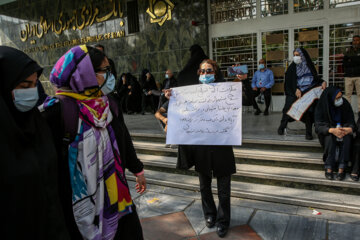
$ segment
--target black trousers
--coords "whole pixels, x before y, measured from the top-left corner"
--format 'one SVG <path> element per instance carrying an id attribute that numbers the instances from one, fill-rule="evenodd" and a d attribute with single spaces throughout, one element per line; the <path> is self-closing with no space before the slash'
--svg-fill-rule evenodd
<path id="1" fill-rule="evenodd" d="M 267 89 L 262 93 L 264 94 L 266 109 L 264 110 L 268 110 L 270 105 L 271 99 L 271 89 Z M 259 109 L 259 108 L 256 101 L 256 97 L 260 95 L 261 92 L 259 87 L 258 90 L 252 90 L 253 101 L 253 105 L 254 109 Z"/>
<path id="2" fill-rule="evenodd" d="M 355 174 L 359 174 L 360 166 L 360 139 L 356 139 L 354 144 L 353 147 L 353 152 L 354 154 L 352 158 L 352 171 L 351 173 Z"/>
<path id="3" fill-rule="evenodd" d="M 309 111 L 305 113 L 302 118 L 301 121 L 305 123 L 306 129 L 306 135 L 312 135 L 312 128 L 314 121 L 314 113 Z M 283 113 L 280 125 L 280 128 L 284 129 L 285 128 L 286 128 L 289 121 L 293 121 L 293 119 L 285 113 Z"/>
<path id="4" fill-rule="evenodd" d="M 351 134 L 347 135 L 344 137 L 342 142 L 337 142 L 336 138 L 337 137 L 332 134 L 331 134 L 324 137 L 324 154 L 326 155 L 325 164 L 325 168 L 328 169 L 330 168 L 334 170 L 336 166 L 336 149 L 338 145 L 339 149 L 338 168 L 344 169 L 346 165 L 345 164 L 350 160 L 351 152 L 350 153 L 351 148 L 352 136 Z"/>
<path id="5" fill-rule="evenodd" d="M 211 188 L 212 177 L 205 174 L 199 173 L 200 187 L 202 203 L 203 212 L 205 218 L 211 216 L 216 217 L 216 224 L 228 227 L 230 223 L 230 219 L 231 215 L 230 210 L 230 196 L 231 180 L 231 176 L 217 177 L 217 184 L 219 204 L 217 210 L 214 200 Z"/>
<path id="6" fill-rule="evenodd" d="M 149 95 L 147 96 L 144 94 L 142 94 L 142 113 L 144 113 L 148 104 L 149 103 L 150 103 L 151 109 L 155 114 L 155 106 L 154 97 L 153 95 Z"/>
<path id="7" fill-rule="evenodd" d="M 133 212 L 121 218 L 118 223 L 118 227 L 117 232 L 114 238 L 114 240 L 124 240 L 122 239 L 131 240 L 143 240 L 143 234 L 142 229 L 135 205 L 133 207 Z"/>

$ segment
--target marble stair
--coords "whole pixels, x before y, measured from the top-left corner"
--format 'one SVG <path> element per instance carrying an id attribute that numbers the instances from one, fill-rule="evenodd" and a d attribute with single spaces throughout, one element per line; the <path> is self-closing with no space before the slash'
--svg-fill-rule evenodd
<path id="1" fill-rule="evenodd" d="M 242 147 L 234 147 L 237 172 L 232 178 L 232 189 L 231 196 L 245 198 L 303 206 L 355 213 L 360 213 L 360 183 L 352 181 L 349 176 L 343 181 L 332 181 L 325 179 L 324 175 L 321 149 L 319 144 L 313 141 L 307 142 L 288 142 L 272 140 L 245 139 Z M 180 170 L 175 169 L 177 152 L 176 148 L 165 148 L 165 137 L 161 135 L 141 134 L 132 134 L 133 142 L 139 158 L 143 161 L 146 169 L 146 175 L 148 182 L 152 184 L 190 190 L 199 190 L 198 178 L 194 169 Z M 129 180 L 135 180 L 132 176 L 128 175 Z M 216 181 L 214 181 L 214 191 L 216 192 Z"/>

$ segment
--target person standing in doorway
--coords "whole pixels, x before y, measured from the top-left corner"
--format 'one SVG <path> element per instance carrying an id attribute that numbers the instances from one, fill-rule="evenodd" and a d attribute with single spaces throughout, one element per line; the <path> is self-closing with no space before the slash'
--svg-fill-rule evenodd
<path id="1" fill-rule="evenodd" d="M 353 92 L 354 86 L 355 85 L 357 95 L 357 99 L 359 115 L 360 117 L 360 35 L 355 35 L 357 36 L 353 36 L 353 38 L 350 49 L 345 53 L 344 57 L 343 62 L 345 81 L 345 97 L 351 104 L 351 97 Z"/>
<path id="2" fill-rule="evenodd" d="M 255 98 L 261 94 L 263 94 L 265 98 L 265 102 L 266 106 L 264 113 L 264 115 L 268 115 L 269 114 L 268 110 L 270 105 L 271 99 L 271 88 L 274 84 L 274 77 L 273 73 L 270 69 L 266 68 L 266 63 L 265 59 L 260 59 L 259 64 L 259 70 L 256 71 L 254 75 L 252 80 L 253 100 L 253 106 L 255 110 L 255 115 L 259 115 L 261 112 L 256 102 Z"/>

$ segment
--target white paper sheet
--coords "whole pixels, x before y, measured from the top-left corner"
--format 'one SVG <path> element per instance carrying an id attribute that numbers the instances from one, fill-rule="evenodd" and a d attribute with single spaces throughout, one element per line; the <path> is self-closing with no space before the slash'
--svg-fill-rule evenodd
<path id="1" fill-rule="evenodd" d="M 166 142 L 168 144 L 181 144 L 186 145 L 190 144 L 197 145 L 241 145 L 242 141 L 242 82 L 225 82 L 223 83 L 201 84 L 183 87 L 173 88 L 169 104 L 168 115 L 168 124 Z"/>
<path id="2" fill-rule="evenodd" d="M 321 87 L 322 86 L 318 87 L 317 87 L 310 90 L 302 96 L 302 97 L 295 101 L 287 113 L 289 116 L 298 121 L 299 121 L 304 113 L 311 105 L 316 99 L 319 99 L 323 91 Z"/>

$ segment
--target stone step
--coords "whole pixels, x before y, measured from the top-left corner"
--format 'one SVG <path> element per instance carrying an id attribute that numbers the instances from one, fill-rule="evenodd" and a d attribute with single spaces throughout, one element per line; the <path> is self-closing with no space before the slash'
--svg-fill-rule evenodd
<path id="1" fill-rule="evenodd" d="M 272 163 L 276 163 L 275 165 L 289 165 L 289 167 L 304 168 L 312 168 L 314 165 L 317 169 L 322 168 L 323 164 L 322 157 L 322 153 L 310 152 L 300 152 L 282 150 L 262 149 L 258 149 L 242 147 L 234 147 L 234 152 L 237 162 L 246 162 L 258 164 L 273 165 Z M 165 148 L 165 144 L 157 142 L 137 141 L 133 141 L 136 151 L 141 154 L 146 154 L 172 156 L 177 156 L 177 149 Z"/>
<path id="2" fill-rule="evenodd" d="M 315 189 L 324 191 L 341 192 L 343 193 L 348 192 L 353 195 L 356 194 L 360 195 L 360 184 L 351 180 L 349 176 L 343 181 L 333 181 L 329 180 L 324 177 L 324 171 L 301 169 L 279 167 L 245 164 L 236 164 L 237 173 L 233 175 L 240 178 L 234 180 L 245 181 L 249 181 L 249 178 L 256 179 L 256 181 L 265 184 L 281 185 L 282 186 L 286 184 L 295 187 L 306 187 L 314 190 Z M 138 154 L 139 159 L 143 162 L 146 167 L 164 168 L 175 171 L 177 158 L 175 157 L 160 156 L 154 155 Z M 297 184 L 301 186 L 296 186 Z"/>
<path id="3" fill-rule="evenodd" d="M 360 213 L 360 205 L 359 196 L 308 190 L 275 186 L 271 186 L 262 184 L 258 184 L 243 182 L 232 181 L 231 192 L 231 196 L 235 197 L 251 199 L 302 206 L 316 208 L 326 209 L 336 211 L 355 213 Z M 186 175 L 162 172 L 150 170 L 146 170 L 145 173 L 147 183 L 181 189 L 199 191 L 199 184 L 198 177 Z M 212 184 L 214 193 L 217 193 L 216 186 L 216 182 L 215 178 Z M 130 174 L 126 174 L 129 181 L 134 181 L 135 177 Z"/>
<path id="4" fill-rule="evenodd" d="M 258 148 L 265 149 L 299 151 L 299 150 L 303 151 L 312 152 L 322 152 L 321 146 L 317 140 L 308 141 L 296 140 L 297 141 L 291 140 L 278 140 L 274 139 L 256 138 L 244 138 L 242 147 L 253 148 Z M 166 139 L 166 134 L 148 133 L 131 133 L 131 136 L 134 141 L 141 141 L 158 142 L 165 143 Z"/>

